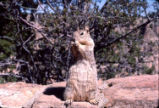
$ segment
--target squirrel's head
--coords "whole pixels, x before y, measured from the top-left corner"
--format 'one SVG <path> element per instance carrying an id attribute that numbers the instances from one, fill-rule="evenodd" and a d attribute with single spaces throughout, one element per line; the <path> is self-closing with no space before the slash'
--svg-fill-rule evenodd
<path id="1" fill-rule="evenodd" d="M 73 34 L 74 38 L 78 40 L 80 39 L 84 39 L 90 37 L 89 27 L 87 26 L 85 26 L 84 29 L 81 29 L 77 28 L 77 29 Z"/>

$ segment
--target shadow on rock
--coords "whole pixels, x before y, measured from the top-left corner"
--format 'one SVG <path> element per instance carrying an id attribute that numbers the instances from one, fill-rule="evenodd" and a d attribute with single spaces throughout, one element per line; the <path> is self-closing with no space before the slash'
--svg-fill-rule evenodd
<path id="1" fill-rule="evenodd" d="M 63 87 L 49 87 L 48 89 L 47 87 L 43 93 L 46 95 L 54 95 L 58 98 L 62 100 L 64 100 L 63 95 L 65 88 Z"/>

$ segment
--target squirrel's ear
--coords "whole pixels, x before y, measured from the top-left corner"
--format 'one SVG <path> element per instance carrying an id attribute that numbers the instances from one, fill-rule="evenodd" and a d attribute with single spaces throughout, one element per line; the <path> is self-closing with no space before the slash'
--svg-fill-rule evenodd
<path id="1" fill-rule="evenodd" d="M 85 26 L 85 29 L 88 33 L 89 31 L 89 26 Z"/>

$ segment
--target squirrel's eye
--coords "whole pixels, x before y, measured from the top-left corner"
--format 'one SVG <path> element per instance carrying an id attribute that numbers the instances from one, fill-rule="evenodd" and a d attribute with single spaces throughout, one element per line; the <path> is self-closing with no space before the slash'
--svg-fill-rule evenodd
<path id="1" fill-rule="evenodd" d="M 85 34 L 83 33 L 83 32 L 79 34 L 81 35 Z"/>

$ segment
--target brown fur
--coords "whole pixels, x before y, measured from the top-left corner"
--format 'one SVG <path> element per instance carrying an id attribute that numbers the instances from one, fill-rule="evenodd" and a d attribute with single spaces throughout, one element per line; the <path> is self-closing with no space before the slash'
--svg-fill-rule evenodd
<path id="1" fill-rule="evenodd" d="M 89 101 L 95 99 L 95 97 L 97 90 L 97 75 L 96 64 L 94 56 L 94 42 L 90 35 L 88 27 L 84 27 L 86 28 L 82 30 L 78 30 L 73 33 L 73 34 L 75 41 L 72 45 L 72 52 L 76 60 L 75 64 L 72 65 L 69 70 L 69 77 L 67 82 L 66 87 L 64 94 L 64 96 L 65 100 L 80 101 Z"/>

